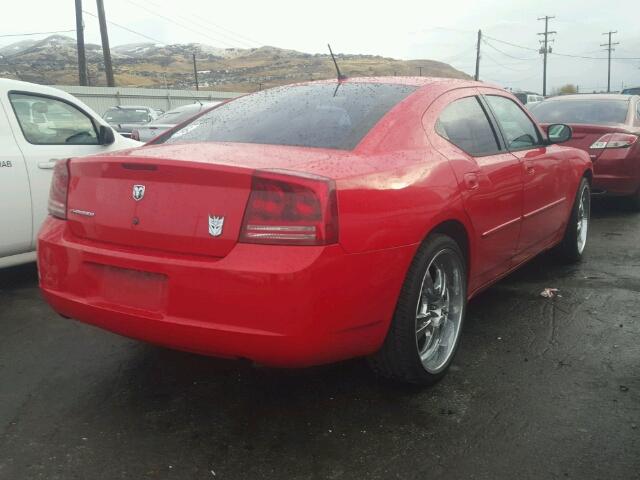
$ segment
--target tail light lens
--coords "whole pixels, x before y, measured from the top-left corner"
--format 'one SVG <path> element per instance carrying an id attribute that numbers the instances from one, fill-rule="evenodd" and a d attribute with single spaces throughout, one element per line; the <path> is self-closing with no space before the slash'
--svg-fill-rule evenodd
<path id="1" fill-rule="evenodd" d="M 638 136 L 630 134 L 614 133 L 609 133 L 611 134 L 606 134 L 599 139 L 590 146 L 591 149 L 604 149 L 627 148 L 631 146 L 638 140 Z"/>
<path id="2" fill-rule="evenodd" d="M 134 140 L 140 140 L 139 132 L 137 129 L 133 129 L 131 133 L 130 138 Z"/>
<path id="3" fill-rule="evenodd" d="M 57 162 L 54 168 L 48 204 L 48 210 L 49 214 L 56 218 L 63 219 L 67 219 L 67 203 L 69 180 L 70 176 L 69 171 L 69 159 L 64 159 Z"/>
<path id="4" fill-rule="evenodd" d="M 259 171 L 254 174 L 240 237 L 240 241 L 246 243 L 299 245 L 326 245 L 338 242 L 338 217 L 336 191 L 334 182 L 328 178 L 313 176 L 296 176 L 276 171 Z"/>

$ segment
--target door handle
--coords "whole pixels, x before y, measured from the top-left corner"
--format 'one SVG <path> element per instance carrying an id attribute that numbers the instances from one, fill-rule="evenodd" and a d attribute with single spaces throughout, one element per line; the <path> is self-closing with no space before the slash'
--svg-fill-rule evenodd
<path id="1" fill-rule="evenodd" d="M 50 159 L 50 160 L 38 162 L 37 167 L 41 169 L 52 169 L 54 168 L 56 164 L 60 159 Z"/>
<path id="2" fill-rule="evenodd" d="M 526 174 L 531 176 L 534 175 L 535 175 L 535 168 L 533 165 L 529 164 L 525 164 L 525 168 Z"/>

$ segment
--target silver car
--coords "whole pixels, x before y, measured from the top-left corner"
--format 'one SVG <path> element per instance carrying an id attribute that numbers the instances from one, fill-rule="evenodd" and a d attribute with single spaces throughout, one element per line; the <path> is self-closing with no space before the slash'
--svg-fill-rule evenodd
<path id="1" fill-rule="evenodd" d="M 206 103 L 197 103 L 180 106 L 165 113 L 152 122 L 134 129 L 132 132 L 131 138 L 139 141 L 146 142 L 154 138 L 162 133 L 194 116 L 203 110 L 219 104 L 221 102 L 210 102 Z"/>
<path id="2" fill-rule="evenodd" d="M 145 124 L 158 118 L 163 113 L 153 108 L 144 106 L 128 106 L 117 106 L 109 108 L 105 113 L 103 117 L 112 127 L 122 135 L 129 138 L 133 129 Z"/>

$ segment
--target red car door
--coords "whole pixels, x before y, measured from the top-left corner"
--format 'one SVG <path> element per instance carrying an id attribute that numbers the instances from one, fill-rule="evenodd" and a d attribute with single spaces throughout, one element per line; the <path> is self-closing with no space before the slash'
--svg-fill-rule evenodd
<path id="1" fill-rule="evenodd" d="M 529 256 L 543 250 L 555 239 L 566 220 L 567 210 L 567 202 L 571 202 L 574 198 L 567 198 L 566 180 L 569 174 L 570 163 L 563 163 L 558 153 L 558 147 L 545 145 L 544 139 L 536 124 L 516 101 L 494 90 L 482 89 L 486 101 L 496 120 L 507 148 L 520 161 L 523 172 L 523 196 L 522 229 L 517 249 L 519 253 Z"/>
<path id="2" fill-rule="evenodd" d="M 519 159 L 506 150 L 495 125 L 488 114 L 486 106 L 482 104 L 476 89 L 465 89 L 451 92 L 438 98 L 428 111 L 429 121 L 424 122 L 432 143 L 441 154 L 448 158 L 460 185 L 464 205 L 475 231 L 476 241 L 476 250 L 472 256 L 474 277 L 470 278 L 470 289 L 478 288 L 511 268 L 519 237 L 522 208 L 522 170 Z"/>

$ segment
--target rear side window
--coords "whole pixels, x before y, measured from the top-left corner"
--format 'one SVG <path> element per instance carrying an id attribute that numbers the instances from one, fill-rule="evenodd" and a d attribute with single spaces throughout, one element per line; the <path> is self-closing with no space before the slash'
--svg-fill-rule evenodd
<path id="1" fill-rule="evenodd" d="M 466 97 L 453 102 L 444 109 L 437 121 L 436 126 L 437 133 L 467 153 L 472 156 L 483 156 L 495 154 L 500 150 L 496 135 L 483 108 L 476 97 Z"/>
<path id="2" fill-rule="evenodd" d="M 610 125 L 626 123 L 629 106 L 629 100 L 579 99 L 559 99 L 557 100 L 548 100 L 541 103 L 532 111 L 537 120 L 542 123 L 558 123 L 581 124 Z"/>
<path id="3" fill-rule="evenodd" d="M 74 106 L 62 100 L 38 95 L 18 93 L 10 93 L 9 98 L 25 138 L 29 143 L 39 145 L 75 145 L 98 144 L 97 133 L 92 119 Z"/>
<path id="4" fill-rule="evenodd" d="M 530 148 L 540 144 L 541 142 L 538 130 L 535 125 L 519 106 L 515 102 L 508 98 L 494 95 L 490 95 L 485 97 L 491 108 L 502 130 L 506 144 L 509 149 L 516 150 Z"/>
<path id="5" fill-rule="evenodd" d="M 236 99 L 214 109 L 174 132 L 159 139 L 156 143 L 207 142 L 231 142 L 299 146 L 352 150 L 377 122 L 392 108 L 416 90 L 415 86 L 384 84 L 350 83 L 322 83 L 274 88 Z"/>
<path id="6" fill-rule="evenodd" d="M 117 107 L 107 110 L 103 118 L 110 123 L 145 123 L 150 121 L 151 117 L 148 110 L 144 109 L 120 108 Z"/>

